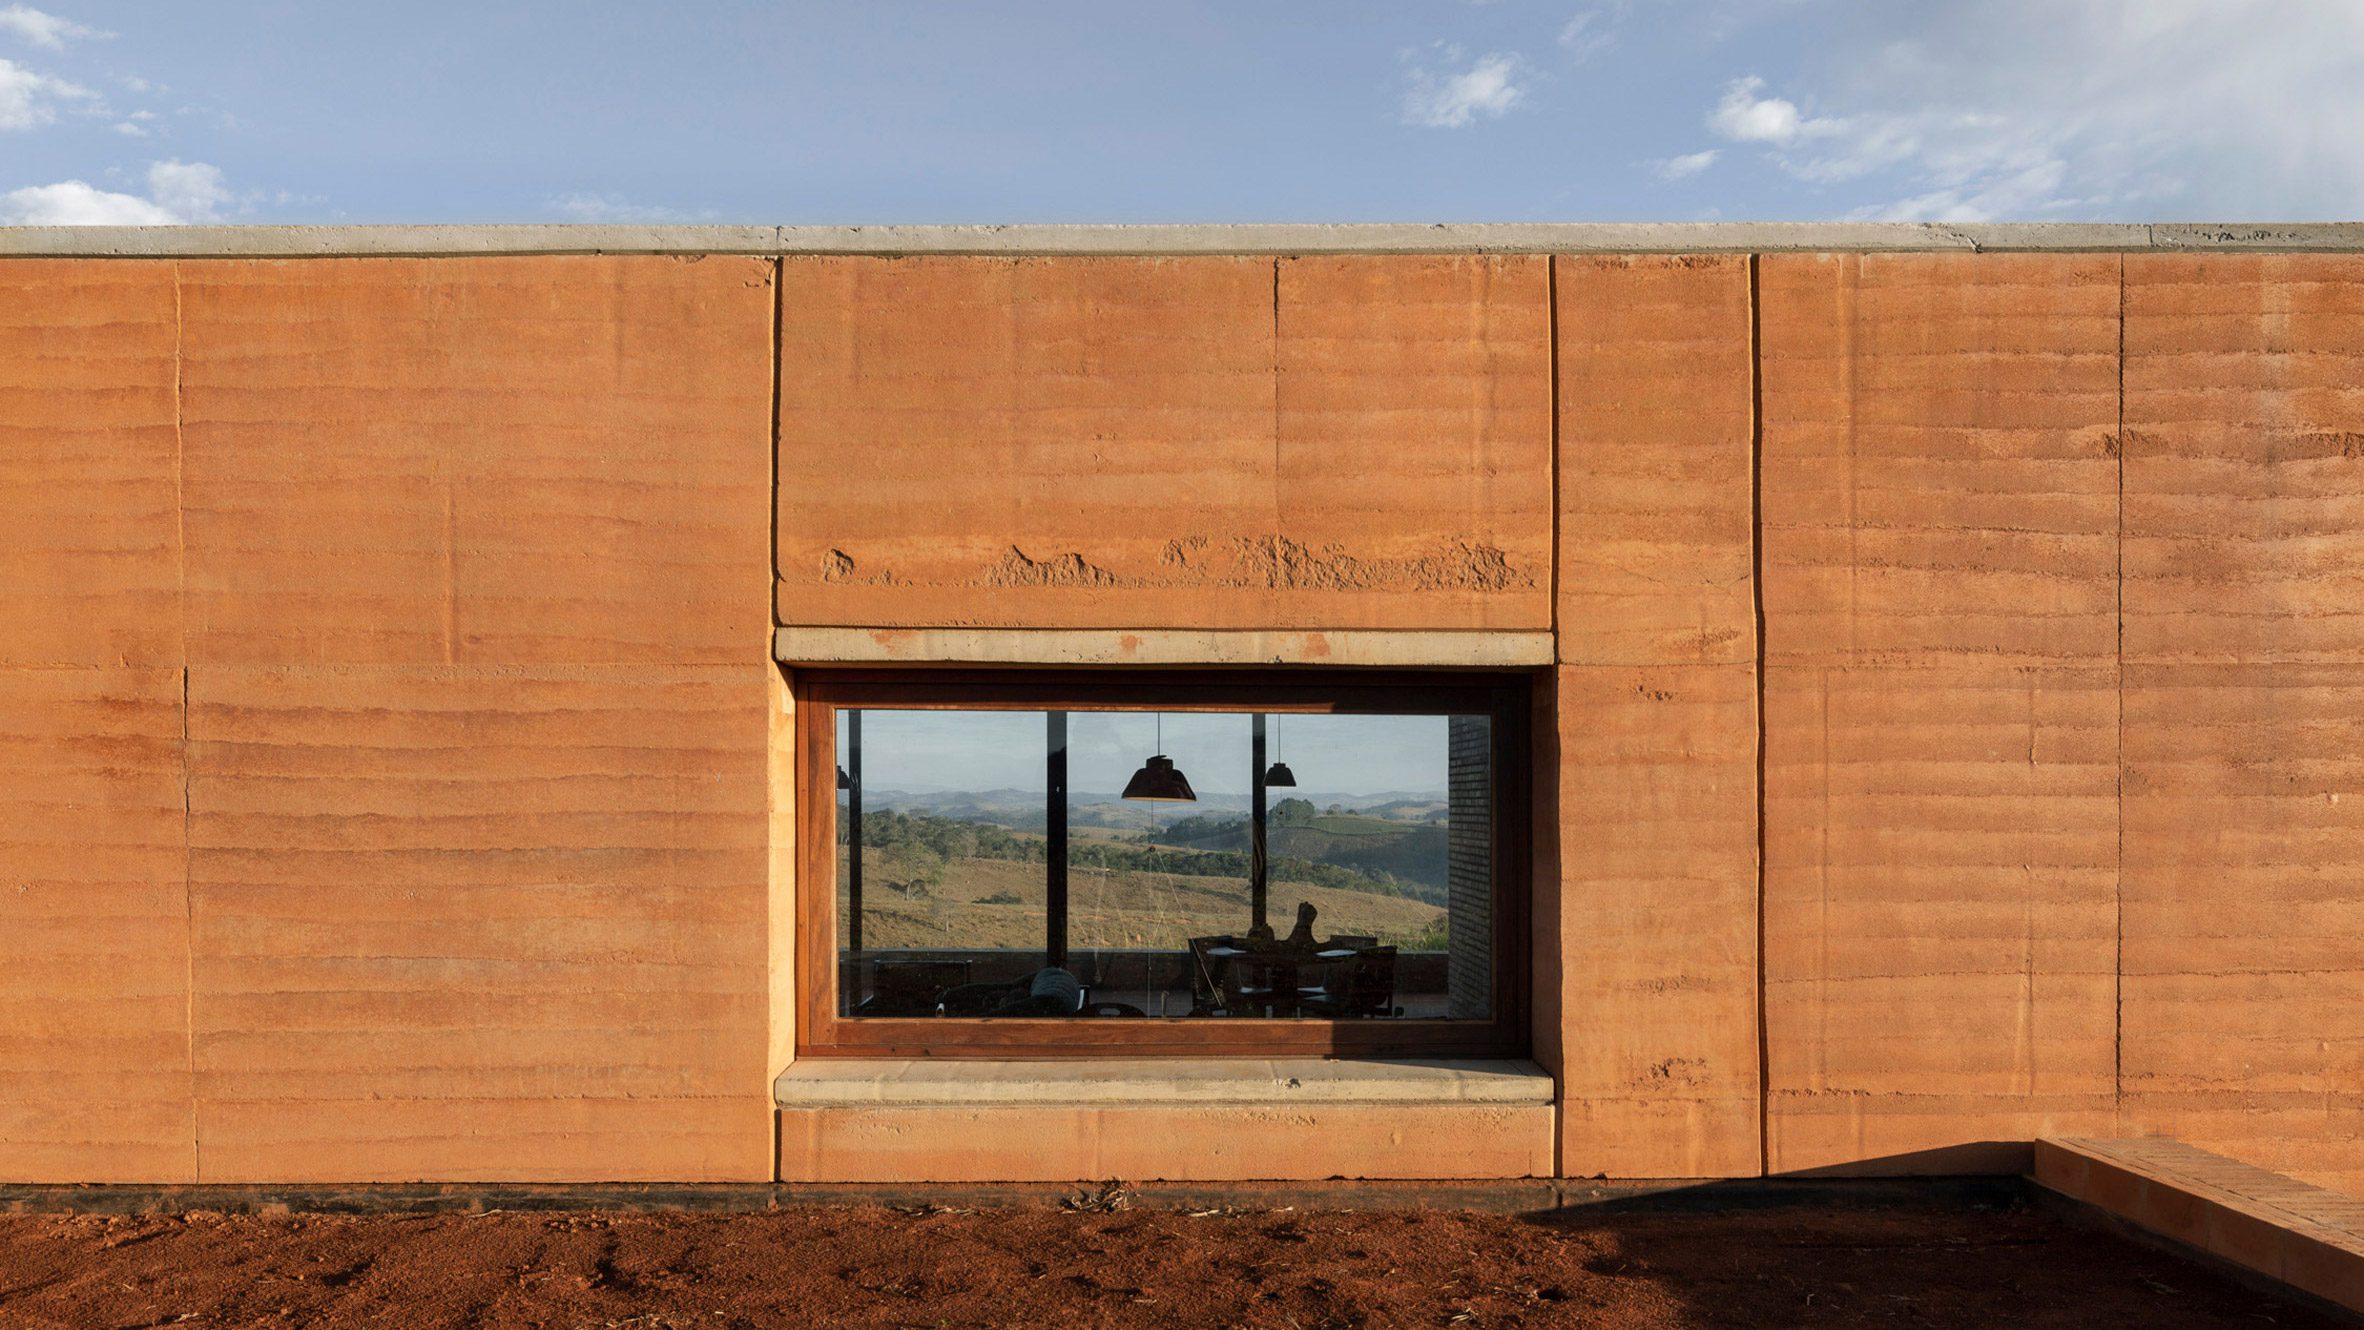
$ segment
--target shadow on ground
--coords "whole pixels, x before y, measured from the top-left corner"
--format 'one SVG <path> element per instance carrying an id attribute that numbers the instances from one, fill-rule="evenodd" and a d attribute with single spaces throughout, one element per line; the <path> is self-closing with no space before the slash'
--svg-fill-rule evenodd
<path id="1" fill-rule="evenodd" d="M 2246 1324 L 2313 1328 L 2335 1325 L 2171 1257 L 2065 1223 L 2002 1189 L 1985 1196 L 1881 1187 L 1851 1203 L 1711 1186 L 1525 1216 L 1435 1210 L 1151 1209 L 1113 1187 L 1078 1196 L 1076 1210 L 821 1206 L 750 1212 L 563 1212 L 391 1215 L 19 1215 L 0 1218 L 0 1323 L 11 1327 L 306 1326 L 332 1330 L 385 1327 L 630 1326 L 638 1330 L 835 1326 L 1389 1327 L 1418 1326 L 1817 1327 L 1954 1326 L 2153 1330 Z"/>

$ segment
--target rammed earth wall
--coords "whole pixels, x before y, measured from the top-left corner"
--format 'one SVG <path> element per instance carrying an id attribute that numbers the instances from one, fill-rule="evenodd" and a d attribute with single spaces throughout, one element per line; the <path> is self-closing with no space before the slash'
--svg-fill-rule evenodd
<path id="1" fill-rule="evenodd" d="M 1655 1177 L 2010 1167 L 2033 1135 L 2164 1133 L 2336 1187 L 2364 1179 L 2364 259 L 2349 228 L 923 230 L 0 232 L 0 548 L 0 1179 L 23 1180 L 766 1179 L 775 1167 L 770 1079 L 784 1061 L 782 696 L 773 628 L 1551 632 L 1535 1053 L 1559 1077 L 1562 1172 Z"/>

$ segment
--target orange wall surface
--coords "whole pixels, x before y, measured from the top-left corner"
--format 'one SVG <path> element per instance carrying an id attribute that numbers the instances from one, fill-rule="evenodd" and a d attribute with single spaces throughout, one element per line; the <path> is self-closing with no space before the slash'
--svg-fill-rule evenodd
<path id="1" fill-rule="evenodd" d="M 772 264 L 758 259 L 492 259 L 0 263 L 0 746 L 7 813 L 0 865 L 0 1178 L 39 1180 L 761 1179 L 770 1173 L 765 937 Z"/>
<path id="2" fill-rule="evenodd" d="M 1556 1067 L 1563 1086 L 1562 1170 L 1571 1175 L 1694 1177 L 1757 1174 L 1760 1166 L 1756 832 L 1756 627 L 1752 593 L 1750 275 L 1747 258 L 1560 259 L 1554 288 L 1559 354 L 1558 814 Z"/>
<path id="3" fill-rule="evenodd" d="M 2033 1135 L 2162 1132 L 2338 1187 L 2364 1179 L 2364 434 L 2364 260 L 2332 256 L 1778 254 L 1774 256 L 941 257 L 0 260 L 0 1180 L 760 1179 L 771 1175 L 782 968 L 775 626 L 1551 630 L 1534 1051 L 1559 1079 L 1562 1173 L 1651 1177 L 2007 1168 Z"/>
<path id="4" fill-rule="evenodd" d="M 2123 1117 L 2312 1180 L 2364 1192 L 2364 728 L 2364 260 L 2330 256 L 2197 258 L 2130 255 L 2125 262 L 2123 589 Z"/>
<path id="5" fill-rule="evenodd" d="M 1767 1111 L 1769 1166 L 1782 1171 L 1887 1159 L 1939 1169 L 1971 1166 L 1967 1143 L 2108 1132 L 2114 1103 L 2118 706 L 2115 656 L 2119 260 L 2114 256 L 1770 256 L 1761 261 Z"/>

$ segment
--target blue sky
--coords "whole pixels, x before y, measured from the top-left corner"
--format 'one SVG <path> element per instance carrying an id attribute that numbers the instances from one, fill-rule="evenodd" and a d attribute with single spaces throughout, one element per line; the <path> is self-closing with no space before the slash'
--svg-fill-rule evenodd
<path id="1" fill-rule="evenodd" d="M 1041 712 L 883 711 L 864 713 L 864 784 L 872 789 L 913 791 L 1018 789 L 1040 791 L 1045 787 L 1045 725 Z M 1299 781 L 1298 792 L 1325 796 L 1445 792 L 1447 721 L 1442 715 L 1298 715 L 1280 715 L 1269 720 L 1267 759 L 1287 761 Z M 1120 791 L 1146 757 L 1156 751 L 1168 754 L 1202 797 L 1251 793 L 1251 724 L 1248 715 L 1233 713 L 1072 713 L 1069 717 L 1069 790 L 1104 795 Z M 841 725 L 839 737 L 841 763 L 848 733 Z"/>
<path id="2" fill-rule="evenodd" d="M 0 222 L 942 222 L 1740 220 L 2352 219 L 2364 216 L 2364 0 L 1376 0 L 1372 3 L 486 3 L 334 4 L 252 0 L 48 0 L 0 4 Z"/>

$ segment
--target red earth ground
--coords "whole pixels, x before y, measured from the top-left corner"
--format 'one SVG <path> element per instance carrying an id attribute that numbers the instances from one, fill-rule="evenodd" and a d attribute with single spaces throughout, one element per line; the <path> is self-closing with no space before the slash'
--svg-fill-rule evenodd
<path id="1" fill-rule="evenodd" d="M 313 1215 L 0 1216 L 0 1327 L 304 1327 L 343 1330 L 431 1327 L 633 1327 L 637 1330 L 745 1330 L 750 1327 L 1545 1327 L 2072 1327 L 2076 1330 L 2236 1326 L 2331 1327 L 2338 1322 L 2237 1285 L 2216 1273 L 2026 1207 L 1931 1203 L 1859 1208 L 1809 1206 L 1702 1213 L 1575 1210 L 1539 1218 L 1443 1211 L 913 1209 L 818 1207 L 747 1213 L 527 1212 L 358 1217 Z"/>

